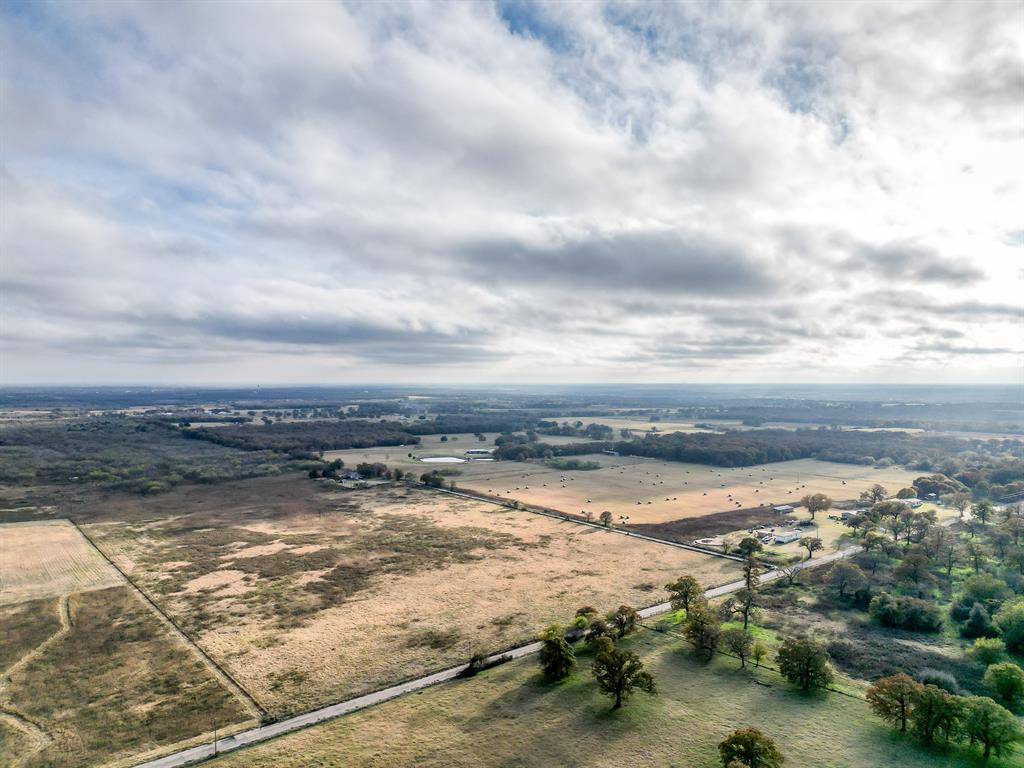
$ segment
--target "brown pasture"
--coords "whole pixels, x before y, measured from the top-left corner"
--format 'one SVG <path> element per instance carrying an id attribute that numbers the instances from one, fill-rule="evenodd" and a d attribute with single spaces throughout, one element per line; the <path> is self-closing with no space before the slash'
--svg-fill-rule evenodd
<path id="1" fill-rule="evenodd" d="M 164 495 L 133 523 L 109 522 L 89 525 L 90 534 L 253 695 L 275 713 L 306 709 L 463 661 L 476 651 L 494 651 L 531 639 L 547 624 L 568 621 L 581 604 L 607 611 L 621 604 L 646 605 L 663 600 L 665 582 L 687 571 L 708 584 L 728 582 L 739 572 L 736 563 L 525 512 L 415 488 L 381 486 L 360 491 L 341 491 L 324 482 L 291 477 L 254 480 Z M 170 520 L 155 519 L 161 507 L 183 512 Z"/>

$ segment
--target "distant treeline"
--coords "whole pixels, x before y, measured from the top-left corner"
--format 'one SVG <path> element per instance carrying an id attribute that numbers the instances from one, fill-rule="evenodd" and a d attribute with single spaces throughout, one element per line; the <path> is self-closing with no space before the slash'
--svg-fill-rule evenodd
<path id="1" fill-rule="evenodd" d="M 287 453 L 298 456 L 315 454 L 322 451 L 381 446 L 396 446 L 417 444 L 421 439 L 406 430 L 403 424 L 397 422 L 346 420 L 325 422 L 276 422 L 263 425 L 245 425 L 208 428 L 185 428 L 181 433 L 186 437 L 246 451 L 268 450 Z"/>
<path id="2" fill-rule="evenodd" d="M 23 486 L 70 483 L 143 493 L 157 493 L 182 483 L 208 483 L 275 474 L 307 468 L 308 462 L 267 450 L 236 451 L 220 446 L 185 440 L 179 430 L 163 422 L 121 418 L 94 418 L 41 425 L 17 426 L 0 431 L 0 483 Z"/>
<path id="3" fill-rule="evenodd" d="M 409 422 L 349 419 L 334 421 L 277 422 L 208 428 L 184 428 L 181 433 L 188 437 L 242 450 L 269 450 L 291 454 L 298 457 L 307 457 L 326 450 L 340 450 L 381 446 L 398 446 L 419 444 L 421 435 L 496 432 L 509 432 L 533 427 L 534 422 L 531 418 L 504 415 L 445 415 L 432 419 L 422 419 Z"/>
<path id="4" fill-rule="evenodd" d="M 663 460 L 733 467 L 809 458 L 862 465 L 885 465 L 898 464 L 926 472 L 939 471 L 957 479 L 978 495 L 1001 498 L 1024 490 L 1024 442 L 1017 440 L 973 440 L 892 432 L 855 432 L 827 429 L 808 430 L 761 430 L 724 433 L 649 433 L 639 439 L 554 445 L 530 441 L 525 434 L 502 439 L 495 453 L 495 458 L 509 460 L 547 459 L 608 451 Z"/>

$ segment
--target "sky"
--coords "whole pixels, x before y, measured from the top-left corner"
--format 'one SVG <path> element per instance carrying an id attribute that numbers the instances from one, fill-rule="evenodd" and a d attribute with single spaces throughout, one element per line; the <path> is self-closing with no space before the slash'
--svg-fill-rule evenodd
<path id="1" fill-rule="evenodd" d="M 601 3 L 71 2 L 0 3 L 0 384 L 156 383 L 163 384 L 598 382 L 748 382 L 1023 383 L 1024 356 L 1024 3 Z"/>

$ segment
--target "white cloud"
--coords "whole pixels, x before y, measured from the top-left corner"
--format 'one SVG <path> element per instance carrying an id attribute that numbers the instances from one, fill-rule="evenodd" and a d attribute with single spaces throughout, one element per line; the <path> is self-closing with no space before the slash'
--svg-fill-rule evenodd
<path id="1" fill-rule="evenodd" d="M 200 3 L 179 5 L 117 2 L 7 6 L 0 14 L 2 129 L 2 377 L 5 381 L 462 380 L 928 380 L 967 381 L 1019 379 L 1023 339 L 1019 235 L 1024 151 L 1021 7 L 1011 4 L 480 4 Z"/>

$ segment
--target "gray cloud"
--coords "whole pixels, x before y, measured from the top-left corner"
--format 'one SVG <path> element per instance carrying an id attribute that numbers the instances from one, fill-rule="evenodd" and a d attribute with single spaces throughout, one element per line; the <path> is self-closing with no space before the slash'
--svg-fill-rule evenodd
<path id="1" fill-rule="evenodd" d="M 940 342 L 935 342 L 931 343 L 920 343 L 914 346 L 914 351 L 921 352 L 934 352 L 952 355 L 999 355 L 1012 354 L 1016 351 L 1008 347 L 986 347 L 959 345 Z"/>
<path id="2" fill-rule="evenodd" d="M 484 241 L 468 247 L 463 251 L 464 265 L 480 278 L 543 285 L 555 284 L 575 289 L 608 292 L 646 291 L 655 293 L 724 296 L 770 295 L 778 290 L 779 282 L 767 264 L 761 263 L 737 247 L 700 235 L 672 232 L 619 232 L 610 234 L 567 239 L 539 246 L 507 241 Z"/>
<path id="3" fill-rule="evenodd" d="M 855 247 L 854 253 L 840 266 L 851 273 L 874 269 L 887 279 L 898 279 L 916 282 L 934 282 L 952 285 L 962 285 L 980 280 L 985 276 L 980 269 L 964 260 L 957 261 L 944 257 L 933 249 L 906 242 L 880 245 L 861 244 Z"/>

